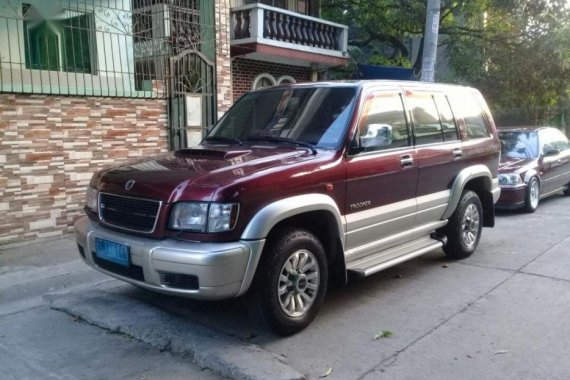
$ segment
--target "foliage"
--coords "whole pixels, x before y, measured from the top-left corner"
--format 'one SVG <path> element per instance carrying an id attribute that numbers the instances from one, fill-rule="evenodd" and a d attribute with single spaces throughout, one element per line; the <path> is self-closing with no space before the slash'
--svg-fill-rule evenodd
<path id="1" fill-rule="evenodd" d="M 478 37 L 471 35 L 460 36 L 446 41 L 448 62 L 456 79 L 480 88 L 493 108 L 496 120 L 499 125 L 518 125 L 546 124 L 564 120 L 557 116 L 566 111 L 570 86 L 570 63 L 568 59 L 570 48 L 570 36 L 568 26 L 569 14 L 565 0 L 495 0 L 488 6 L 483 24 L 485 33 Z M 475 28 L 481 22 L 467 17 L 464 24 Z"/>
<path id="2" fill-rule="evenodd" d="M 570 11 L 567 0 L 442 0 L 440 15 L 440 45 L 445 54 L 439 56 L 438 60 L 446 59 L 451 72 L 447 80 L 472 85 L 479 88 L 489 101 L 499 124 L 542 124 L 551 122 L 570 123 Z M 349 25 L 351 29 L 349 43 L 353 48 L 350 52 L 353 58 L 352 67 L 357 63 L 389 64 L 414 67 L 417 73 L 421 70 L 422 50 L 426 8 L 426 0 L 324 0 L 322 6 L 324 17 Z M 412 55 L 406 42 L 412 38 L 422 41 L 414 62 L 408 61 Z M 348 75 L 355 69 L 351 69 L 341 74 Z"/>

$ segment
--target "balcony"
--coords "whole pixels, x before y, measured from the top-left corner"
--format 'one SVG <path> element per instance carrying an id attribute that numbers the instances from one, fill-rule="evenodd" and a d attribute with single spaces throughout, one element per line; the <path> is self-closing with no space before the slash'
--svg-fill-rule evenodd
<path id="1" fill-rule="evenodd" d="M 345 64 L 348 60 L 347 45 L 348 27 L 321 19 L 258 3 L 245 5 L 231 8 L 231 50 L 232 56 L 240 56 L 258 60 L 282 63 L 317 68 L 326 68 Z"/>

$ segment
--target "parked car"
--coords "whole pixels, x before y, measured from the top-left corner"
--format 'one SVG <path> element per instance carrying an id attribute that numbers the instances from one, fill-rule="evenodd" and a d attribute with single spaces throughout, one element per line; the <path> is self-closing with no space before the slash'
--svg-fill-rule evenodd
<path id="1" fill-rule="evenodd" d="M 87 216 L 75 222 L 75 232 L 81 258 L 95 269 L 145 289 L 192 298 L 213 300 L 241 296 L 251 288 L 267 324 L 279 334 L 288 335 L 303 329 L 315 318 L 331 280 L 346 282 L 348 271 L 364 277 L 442 247 L 446 255 L 457 260 L 469 256 L 477 249 L 483 226 L 494 226 L 494 204 L 499 197 L 498 172 L 500 145 L 491 116 L 479 91 L 465 87 L 408 82 L 362 81 L 284 85 L 252 92 L 242 97 L 218 122 L 199 146 L 95 173 L 88 188 L 85 210 Z"/>
<path id="2" fill-rule="evenodd" d="M 528 127 L 524 128 L 507 128 L 498 130 L 501 143 L 501 159 L 499 173 L 499 184 L 501 188 L 501 195 L 496 207 L 514 209 L 521 208 L 530 213 L 534 212 L 539 204 L 539 200 L 562 190 L 569 196 L 570 172 L 570 144 L 568 138 L 558 129 L 550 127 Z"/>

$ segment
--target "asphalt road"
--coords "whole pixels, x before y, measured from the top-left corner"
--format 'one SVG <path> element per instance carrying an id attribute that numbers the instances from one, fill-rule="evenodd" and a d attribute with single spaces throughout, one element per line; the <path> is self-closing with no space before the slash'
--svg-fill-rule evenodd
<path id="1" fill-rule="evenodd" d="M 78 260 L 71 237 L 32 244 L 0 246 L 0 366 L 7 378 L 182 378 L 217 378 L 211 370 L 202 370 L 204 361 L 183 351 L 161 350 L 148 336 L 167 336 L 176 323 L 176 331 L 205 329 L 210 335 L 249 347 L 260 347 L 259 360 L 253 354 L 239 360 L 245 366 L 260 366 L 268 352 L 312 380 L 325 375 L 327 379 L 505 379 L 570 379 L 570 322 L 570 198 L 560 195 L 542 201 L 537 213 L 502 212 L 497 217 L 497 227 L 485 230 L 478 250 L 472 257 L 462 261 L 448 261 L 441 252 L 432 253 L 364 279 L 352 279 L 346 287 L 330 290 L 320 315 L 310 327 L 295 336 L 283 338 L 273 335 L 251 314 L 247 298 L 217 302 L 199 302 L 153 294 L 110 279 L 89 269 Z M 52 301 L 58 298 L 64 302 L 72 294 L 75 298 L 67 312 L 55 310 Z M 145 334 L 130 333 L 131 320 L 142 314 L 135 327 Z M 112 318 L 115 333 L 102 327 Z M 138 309 L 121 308 L 122 300 Z M 219 345 L 216 352 L 223 356 L 225 346 Z M 217 346 L 215 339 L 206 344 Z"/>

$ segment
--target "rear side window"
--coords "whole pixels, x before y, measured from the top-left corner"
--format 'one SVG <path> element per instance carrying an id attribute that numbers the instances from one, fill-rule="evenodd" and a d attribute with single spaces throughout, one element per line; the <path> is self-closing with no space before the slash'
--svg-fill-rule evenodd
<path id="1" fill-rule="evenodd" d="M 462 117 L 464 120 L 466 128 L 467 136 L 472 139 L 488 137 L 489 135 L 484 117 L 483 118 L 482 108 L 474 94 L 470 91 L 463 91 L 457 92 L 450 99 L 455 115 Z"/>
<path id="2" fill-rule="evenodd" d="M 414 94 L 406 96 L 406 101 L 411 111 L 413 120 L 415 144 L 419 145 L 443 142 L 443 136 L 442 129 L 437 109 L 435 105 L 433 97 L 428 93 L 421 93 L 415 92 Z"/>
<path id="3" fill-rule="evenodd" d="M 364 113 L 359 126 L 359 132 L 360 146 L 366 151 L 383 150 L 408 146 L 408 130 L 402 98 L 397 92 L 377 92 L 368 98 L 364 109 Z"/>
<path id="4" fill-rule="evenodd" d="M 442 126 L 442 129 L 445 141 L 453 141 L 459 139 L 458 133 L 455 122 L 454 116 L 453 114 L 447 98 L 445 95 L 437 94 L 434 97 L 439 114 Z"/>

